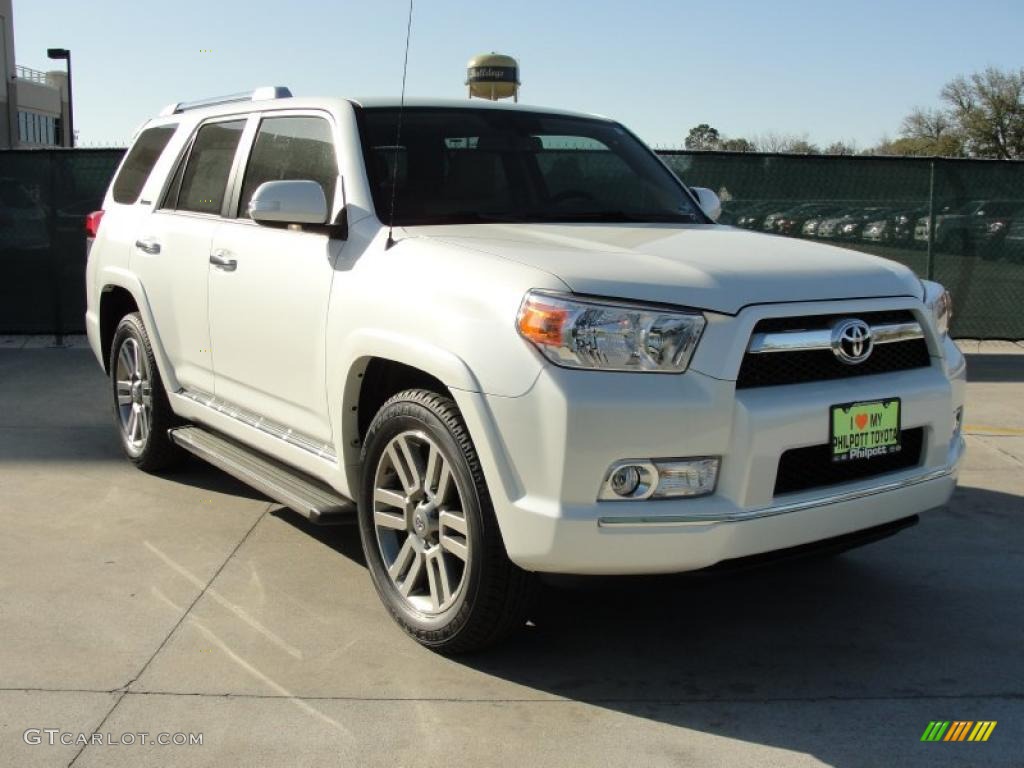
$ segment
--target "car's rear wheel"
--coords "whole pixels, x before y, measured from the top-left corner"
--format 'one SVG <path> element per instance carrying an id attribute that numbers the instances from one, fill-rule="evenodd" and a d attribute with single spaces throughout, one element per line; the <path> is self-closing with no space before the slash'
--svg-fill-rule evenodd
<path id="1" fill-rule="evenodd" d="M 370 573 L 378 593 L 398 624 L 422 645 L 446 653 L 473 651 L 494 643 L 524 623 L 533 585 L 533 576 L 516 567 L 506 555 L 476 452 L 454 401 L 427 390 L 408 390 L 389 399 L 372 420 L 363 443 L 359 513 L 360 533 Z"/>
<path id="2" fill-rule="evenodd" d="M 149 473 L 170 468 L 183 458 L 184 452 L 170 440 L 166 432 L 178 422 L 171 408 L 164 390 L 146 330 L 138 313 L 130 313 L 121 320 L 115 332 L 111 348 L 109 365 L 114 401 L 114 418 L 125 454 L 139 468 Z"/>

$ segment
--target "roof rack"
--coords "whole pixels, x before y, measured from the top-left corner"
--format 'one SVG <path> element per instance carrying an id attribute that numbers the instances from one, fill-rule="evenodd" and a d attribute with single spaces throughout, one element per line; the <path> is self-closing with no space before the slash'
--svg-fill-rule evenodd
<path id="1" fill-rule="evenodd" d="M 232 103 L 288 98 L 293 97 L 290 89 L 283 86 L 267 86 L 258 88 L 250 92 L 239 93 L 187 102 L 173 103 L 162 109 L 159 116 L 166 116 L 185 112 L 191 110 Z"/>

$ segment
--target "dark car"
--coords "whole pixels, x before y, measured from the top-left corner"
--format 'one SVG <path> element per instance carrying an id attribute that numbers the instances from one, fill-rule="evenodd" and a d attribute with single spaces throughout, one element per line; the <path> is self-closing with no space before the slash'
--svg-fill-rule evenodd
<path id="1" fill-rule="evenodd" d="M 914 222 L 927 211 L 923 208 L 906 208 L 889 211 L 886 215 L 880 216 L 866 223 L 862 231 L 861 239 L 867 242 L 895 244 L 909 244 L 913 242 Z"/>
<path id="2" fill-rule="evenodd" d="M 969 239 L 983 258 L 993 259 L 999 257 L 1011 223 L 1015 217 L 1024 211 L 1024 204 L 1020 201 L 994 201 L 986 204 L 972 216 L 967 231 Z"/>
<path id="3" fill-rule="evenodd" d="M 780 206 L 764 217 L 760 229 L 765 232 L 788 234 L 799 233 L 799 228 L 807 218 L 827 212 L 839 211 L 838 207 L 833 204 L 826 204 L 814 202 L 806 202 L 794 205 Z"/>
<path id="4" fill-rule="evenodd" d="M 798 236 L 805 234 L 804 230 L 805 226 L 809 221 L 836 214 L 841 210 L 839 206 L 831 203 L 808 203 L 787 212 L 775 222 L 775 231 L 780 234 L 791 236 Z"/>
<path id="5" fill-rule="evenodd" d="M 836 222 L 832 234 L 832 238 L 843 240 L 859 240 L 867 223 L 891 213 L 891 209 L 880 207 L 868 207 L 848 213 Z"/>
<path id="6" fill-rule="evenodd" d="M 974 200 L 962 204 L 948 203 L 938 208 L 934 216 L 935 230 L 932 241 L 939 250 L 951 252 L 962 252 L 969 238 L 967 234 L 971 217 L 992 201 Z M 914 242 L 924 248 L 929 241 L 930 227 L 929 215 L 924 215 L 916 221 L 914 232 Z"/>
<path id="7" fill-rule="evenodd" d="M 800 205 L 795 206 L 789 205 L 781 205 L 764 217 L 759 228 L 765 232 L 773 233 L 777 231 L 777 223 L 783 219 L 790 211 L 795 210 L 801 207 Z"/>
<path id="8" fill-rule="evenodd" d="M 748 229 L 761 229 L 765 217 L 777 209 L 777 203 L 765 202 L 753 205 L 748 209 L 735 222 L 736 226 Z"/>
<path id="9" fill-rule="evenodd" d="M 834 239 L 838 238 L 838 231 L 840 226 L 845 223 L 848 217 L 853 212 L 848 208 L 842 209 L 830 215 L 826 215 L 818 219 L 818 223 L 812 234 L 816 237 L 826 239 Z"/>

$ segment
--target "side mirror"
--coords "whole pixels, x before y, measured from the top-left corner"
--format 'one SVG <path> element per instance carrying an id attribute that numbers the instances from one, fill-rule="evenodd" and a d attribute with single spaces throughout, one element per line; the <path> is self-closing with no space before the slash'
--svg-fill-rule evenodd
<path id="1" fill-rule="evenodd" d="M 712 221 L 716 221 L 720 218 L 722 211 L 721 201 L 716 193 L 709 188 L 697 187 L 690 187 L 691 191 L 696 195 L 699 205 L 705 213 Z"/>
<path id="2" fill-rule="evenodd" d="M 248 205 L 248 213 L 255 222 L 269 224 L 303 224 L 322 225 L 327 222 L 328 208 L 326 199 L 323 189 L 319 183 L 311 180 L 282 180 L 265 182 L 257 188 Z"/>

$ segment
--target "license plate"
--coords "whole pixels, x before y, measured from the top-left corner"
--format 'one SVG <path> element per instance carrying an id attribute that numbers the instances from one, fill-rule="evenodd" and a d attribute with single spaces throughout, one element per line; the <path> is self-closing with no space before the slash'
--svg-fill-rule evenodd
<path id="1" fill-rule="evenodd" d="M 898 453 L 901 449 L 900 399 L 895 398 L 885 400 L 850 403 L 832 406 L 830 416 L 830 434 L 831 458 L 833 462 L 840 462 L 866 460 Z"/>

